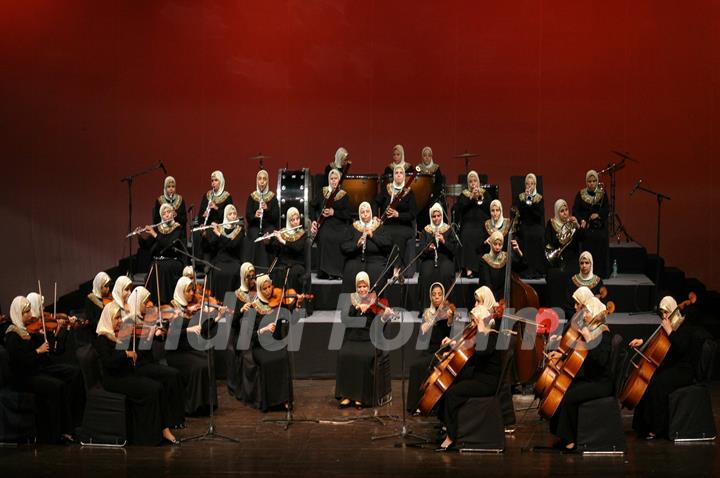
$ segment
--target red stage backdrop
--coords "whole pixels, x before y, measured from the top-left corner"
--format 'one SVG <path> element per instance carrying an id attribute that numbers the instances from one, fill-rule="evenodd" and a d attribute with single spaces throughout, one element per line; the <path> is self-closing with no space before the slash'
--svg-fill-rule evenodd
<path id="1" fill-rule="evenodd" d="M 198 203 L 213 169 L 224 170 L 228 189 L 242 205 L 254 184 L 256 165 L 245 159 L 260 151 L 273 157 L 267 163 L 274 184 L 278 167 L 308 167 L 319 173 L 341 144 L 351 151 L 354 172 L 379 172 L 389 161 L 393 144 L 404 144 L 408 160 L 417 163 L 422 146 L 430 145 L 448 177 L 457 178 L 463 164 L 450 156 L 467 150 L 483 154 L 470 165 L 501 186 L 503 202 L 509 202 L 509 176 L 533 172 L 544 175 L 548 214 L 556 197 L 572 200 L 588 168 L 600 169 L 615 158 L 609 152 L 614 149 L 629 151 L 642 162 L 630 164 L 619 175 L 618 211 L 637 240 L 655 252 L 655 199 L 643 193 L 627 196 L 636 179 L 673 197 L 664 207 L 662 256 L 713 287 L 719 288 L 716 165 L 720 152 L 720 3 L 710 0 L 680 3 L 649 0 L 376 1 L 326 0 L 202 1 L 88 1 L 26 0 L 0 6 L 1 105 L 0 151 L 5 169 L 2 191 L 3 257 L 0 300 L 6 312 L 13 296 L 30 292 L 41 278 L 47 298 L 56 279 L 63 294 L 113 264 L 126 252 L 127 190 L 120 178 L 163 160 L 189 203 Z M 149 223 L 152 201 L 162 192 L 162 173 L 139 178 L 134 185 L 135 225 Z"/>

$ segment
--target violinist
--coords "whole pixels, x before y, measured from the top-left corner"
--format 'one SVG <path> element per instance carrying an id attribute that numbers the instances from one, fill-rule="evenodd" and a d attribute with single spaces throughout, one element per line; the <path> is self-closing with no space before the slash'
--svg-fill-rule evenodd
<path id="1" fill-rule="evenodd" d="M 445 289 L 442 283 L 434 282 L 429 289 L 430 306 L 423 311 L 420 333 L 424 337 L 430 335 L 428 348 L 421 351 L 418 357 L 410 363 L 407 402 L 407 412 L 416 413 L 421 396 L 420 388 L 427 376 L 427 372 L 433 360 L 435 352 L 441 345 L 443 339 L 450 336 L 455 316 L 455 305 L 445 299 Z"/>
<path id="2" fill-rule="evenodd" d="M 339 171 L 341 175 L 345 174 L 348 162 L 349 153 L 345 147 L 339 147 L 335 153 L 334 159 L 331 163 L 326 166 L 324 171 L 325 177 L 328 177 L 330 171 L 334 169 Z M 323 183 L 322 186 L 327 186 L 329 183 Z"/>
<path id="3" fill-rule="evenodd" d="M 692 384 L 694 375 L 694 369 L 691 356 L 692 334 L 689 326 L 684 325 L 684 319 L 678 312 L 671 319 L 671 315 L 679 307 L 674 298 L 667 296 L 661 300 L 659 308 L 662 317 L 661 326 L 664 331 L 669 337 L 670 347 L 664 359 L 653 375 L 640 401 L 635 409 L 633 417 L 633 428 L 640 436 L 649 440 L 656 438 L 668 438 L 669 404 L 669 394 L 681 387 Z M 640 348 L 646 342 L 640 338 L 636 338 L 630 341 L 629 346 L 633 348 Z M 673 328 L 675 323 L 681 323 L 679 327 Z"/>
<path id="4" fill-rule="evenodd" d="M 261 267 L 267 267 L 271 263 L 265 241 L 257 243 L 254 242 L 256 238 L 272 232 L 277 228 L 280 217 L 280 210 L 278 201 L 274 194 L 269 187 L 269 176 L 266 170 L 259 170 L 256 176 L 256 190 L 249 195 L 246 206 L 247 234 L 247 246 L 245 250 L 245 260 Z"/>
<path id="5" fill-rule="evenodd" d="M 416 203 L 415 196 L 412 190 L 408 191 L 394 208 L 389 207 L 395 196 L 401 193 L 405 187 L 406 168 L 407 162 L 393 167 L 393 181 L 387 184 L 377 197 L 376 202 L 378 211 L 387 211 L 387 217 L 383 226 L 386 232 L 390 237 L 393 245 L 397 246 L 400 256 L 399 265 L 396 266 L 395 275 L 407 260 L 405 255 L 408 241 L 415 238 L 416 232 L 414 224 L 416 217 Z M 414 240 L 412 246 L 414 251 Z"/>
<path id="6" fill-rule="evenodd" d="M 55 353 L 51 344 L 41 333 L 31 334 L 26 327 L 33 321 L 30 302 L 26 297 L 18 296 L 11 302 L 10 315 L 12 323 L 6 331 L 5 344 L 9 358 L 9 364 L 14 384 L 19 390 L 35 393 L 36 397 L 38 440 L 44 443 L 71 443 L 75 441 L 73 434 L 76 427 L 80 425 L 85 402 L 85 391 L 82 376 L 78 367 L 72 365 L 54 362 L 52 357 Z"/>
<path id="7" fill-rule="evenodd" d="M 445 179 L 440 170 L 439 164 L 435 163 L 433 159 L 433 152 L 430 146 L 425 146 L 421 152 L 421 161 L 418 165 L 419 173 L 425 175 L 432 176 L 432 190 L 426 206 L 418 212 L 418 216 L 417 225 L 418 231 L 422 231 L 430 222 L 426 221 L 429 216 L 429 208 L 436 202 L 441 204 L 445 208 L 445 201 L 441 197 Z"/>
<path id="8" fill-rule="evenodd" d="M 524 278 L 537 278 L 544 277 L 546 269 L 546 263 L 544 255 L 544 227 L 543 220 L 545 208 L 543 196 L 537 190 L 537 179 L 534 173 L 528 173 L 525 178 L 525 190 L 519 194 L 514 203 L 519 219 L 518 236 L 529 267 L 523 273 Z"/>
<path id="9" fill-rule="evenodd" d="M 244 227 L 241 223 L 227 224 L 238 220 L 238 213 L 235 205 L 229 204 L 224 207 L 223 224 L 213 223 L 213 228 L 206 235 L 206 240 L 211 257 L 211 263 L 220 270 L 211 270 L 210 274 L 212 278 L 212 289 L 216 298 L 223 300 L 227 291 L 233 291 L 237 288 L 240 264 L 243 257 L 243 248 L 245 240 L 245 232 Z"/>
<path id="10" fill-rule="evenodd" d="M 95 334 L 98 322 L 103 309 L 106 303 L 112 301 L 112 297 L 110 291 L 111 277 L 106 273 L 102 271 L 95 276 L 92 285 L 92 291 L 85 297 L 85 317 L 87 324 L 81 328 L 80 333 L 82 336 L 81 342 L 86 343 L 90 343 Z"/>
<path id="11" fill-rule="evenodd" d="M 412 165 L 405 161 L 404 147 L 399 144 L 393 147 L 392 152 L 392 161 L 384 170 L 383 175 L 386 176 L 394 175 L 395 167 L 402 166 L 404 171 L 406 172 L 412 169 Z"/>
<path id="12" fill-rule="evenodd" d="M 248 262 L 244 262 L 240 268 L 240 286 L 235 292 L 237 301 L 233 315 L 228 346 L 226 352 L 227 387 L 230 394 L 243 401 L 246 396 L 247 384 L 243 375 L 243 361 L 252 359 L 252 353 L 248 350 L 237 350 L 237 343 L 244 314 L 249 310 L 256 296 L 256 272 L 254 266 Z"/>
<path id="13" fill-rule="evenodd" d="M 577 436 L 578 410 L 581 404 L 591 400 L 611 396 L 613 392 L 613 381 L 610 368 L 610 355 L 612 338 L 608 328 L 604 321 L 606 310 L 605 306 L 597 297 L 590 297 L 581 310 L 582 320 L 579 331 L 588 352 L 578 372 L 562 398 L 559 406 L 550 420 L 550 432 L 559 438 L 553 447 L 557 449 L 570 451 L 575 449 Z M 555 350 L 549 353 L 550 360 L 559 360 L 563 352 Z"/>
<path id="14" fill-rule="evenodd" d="M 605 278 L 609 277 L 609 237 L 608 226 L 609 202 L 604 190 L 599 186 L 599 174 L 592 169 L 586 172 L 586 186 L 577 193 L 574 201 L 572 214 L 580 221 L 580 226 L 585 232 L 582 239 L 582 248 L 592 253 L 596 260 L 596 265 L 595 269 L 598 275 Z"/>
<path id="15" fill-rule="evenodd" d="M 476 304 L 470 313 L 470 319 L 477 328 L 475 351 L 461 371 L 459 375 L 444 395 L 439 406 L 438 418 L 445 424 L 447 432 L 437 451 L 449 451 L 457 438 L 458 426 L 458 411 L 470 398 L 494 396 L 497 390 L 502 368 L 500 353 L 496 348 L 497 334 L 497 323 L 491 319 L 492 314 L 490 310 L 476 299 Z M 443 345 L 452 344 L 451 338 L 447 337 L 442 340 Z"/>
<path id="16" fill-rule="evenodd" d="M 363 201 L 358 208 L 358 220 L 353 222 L 349 237 L 340 247 L 346 259 L 344 268 L 342 292 L 354 292 L 353 278 L 361 271 L 367 272 L 373 284 L 377 281 L 382 273 L 392 245 L 391 238 L 387 235 L 378 218 L 373 216 L 371 204 Z"/>
<path id="17" fill-rule="evenodd" d="M 207 357 L 205 352 L 194 347 L 192 336 L 197 336 L 209 337 L 225 311 L 221 306 L 216 316 L 205 320 L 209 311 L 207 306 L 202 310 L 203 316 L 203 323 L 199 324 L 199 316 L 200 304 L 190 305 L 195 293 L 192 280 L 186 277 L 181 277 L 177 282 L 171 304 L 174 308 L 177 316 L 173 321 L 180 321 L 180 325 L 170 324 L 170 339 L 174 330 L 179 330 L 180 334 L 176 350 L 167 350 L 166 358 L 168 365 L 178 370 L 182 377 L 185 393 L 185 415 L 200 415 L 209 413 L 211 406 L 217 408 L 217 396 L 216 387 L 210 387 L 210 376 L 207 366 Z"/>
<path id="18" fill-rule="evenodd" d="M 128 406 L 129 442 L 138 445 L 157 445 L 163 442 L 178 446 L 179 442 L 167 426 L 167 402 L 169 398 L 165 394 L 161 383 L 143 376 L 137 372 L 135 365 L 138 358 L 136 350 L 132 350 L 129 343 L 120 340 L 119 335 L 123 318 L 122 310 L 113 301 L 104 308 L 99 320 L 93 345 L 97 352 L 102 371 L 102 385 L 108 391 L 125 395 Z M 121 283 L 121 276 L 116 282 L 116 286 Z M 141 299 L 139 295 L 131 298 Z M 134 325 L 129 329 L 134 332 Z M 140 304 L 140 300 L 134 301 Z"/>
<path id="19" fill-rule="evenodd" d="M 488 241 L 491 246 L 491 250 L 482 256 L 480 263 L 480 283 L 489 287 L 492 291 L 495 297 L 502 297 L 504 293 L 506 269 L 508 262 L 508 255 L 504 248 L 504 237 L 501 231 L 494 231 L 490 236 Z M 513 252 L 510 266 L 513 272 L 518 272 L 524 269 L 526 265 L 523 253 L 516 240 L 513 239 L 511 244 Z"/>
<path id="20" fill-rule="evenodd" d="M 438 202 L 430 207 L 428 214 L 431 222 L 423 229 L 420 246 L 424 253 L 420 256 L 419 273 L 419 287 L 421 291 L 429 290 L 431 283 L 438 282 L 449 285 L 452 281 L 455 273 L 455 259 L 457 248 L 457 244 L 454 233 L 449 225 L 444 222 L 445 215 L 442 207 Z M 421 294 L 420 303 L 424 310 L 429 304 L 429 297 L 425 294 Z"/>
<path id="21" fill-rule="evenodd" d="M 278 259 L 278 266 L 275 270 L 276 280 L 285 275 L 285 271 L 289 268 L 288 287 L 297 290 L 304 290 L 306 270 L 306 241 L 307 237 L 304 229 L 301 224 L 301 218 L 299 210 L 294 207 L 287 209 L 286 218 L 286 227 L 282 230 L 277 230 L 273 232 L 273 239 L 272 246 Z"/>
<path id="22" fill-rule="evenodd" d="M 288 407 L 292 396 L 290 377 L 288 352 L 285 347 L 278 350 L 269 350 L 262 345 L 261 336 L 276 335 L 276 327 L 284 327 L 283 324 L 276 324 L 275 319 L 277 310 L 271 306 L 271 301 L 275 292 L 271 278 L 265 273 L 256 278 L 256 297 L 251 306 L 257 314 L 246 314 L 242 320 L 254 320 L 251 348 L 252 361 L 243 361 L 242 365 L 243 373 L 243 381 L 247 380 L 247 390 L 244 390 L 240 397 L 246 404 L 265 412 L 278 407 Z M 262 326 L 263 321 L 268 324 Z"/>
<path id="23" fill-rule="evenodd" d="M 176 192 L 176 183 L 175 178 L 171 176 L 167 176 L 164 181 L 163 194 L 158 197 L 153 208 L 153 223 L 158 223 L 162 221 L 161 216 L 160 209 L 163 204 L 168 204 L 172 206 L 176 213 L 175 220 L 180 226 L 183 232 L 183 239 L 186 239 L 185 233 L 187 222 L 187 212 L 185 203 L 183 197 Z"/>
<path id="24" fill-rule="evenodd" d="M 65 345 L 67 341 L 69 329 L 74 325 L 78 324 L 77 317 L 64 314 L 57 314 L 57 318 L 52 314 L 43 311 L 44 298 L 37 293 L 31 292 L 26 296 L 31 305 L 31 323 L 27 325 L 28 329 L 31 334 L 36 333 L 42 334 L 48 332 L 44 339 L 49 342 L 51 352 L 55 355 L 59 356 L 65 354 Z M 43 316 L 45 321 L 45 327 L 42 326 Z"/>
<path id="25" fill-rule="evenodd" d="M 345 327 L 343 343 L 337 355 L 337 366 L 335 396 L 339 403 L 339 408 L 345 408 L 353 404 L 359 409 L 365 406 L 374 406 L 380 398 L 376 392 L 380 390 L 377 383 L 379 371 L 376 363 L 388 353 L 377 349 L 370 339 L 370 331 L 373 321 L 393 313 L 392 309 L 386 308 L 379 314 L 375 314 L 373 305 L 377 299 L 374 294 L 369 294 L 370 282 L 368 274 L 364 272 L 358 272 L 355 278 L 356 290 L 350 297 L 351 304 L 347 315 L 351 318 L 366 318 L 361 327 Z"/>
<path id="26" fill-rule="evenodd" d="M 319 192 L 313 205 L 318 217 L 325 217 L 318 232 L 318 221 L 314 221 L 312 225 L 312 234 L 317 234 L 317 241 L 319 257 L 318 278 L 322 279 L 341 278 L 343 274 L 344 261 L 341 251 L 341 243 L 347 239 L 350 210 L 349 197 L 345 190 L 341 189 L 336 193 L 332 206 L 328 208 L 326 204 L 334 190 L 338 187 L 342 174 L 338 169 L 331 169 L 327 175 L 329 186 L 323 187 Z"/>
<path id="27" fill-rule="evenodd" d="M 478 245 L 481 245 L 487 236 L 485 229 L 485 223 L 490 217 L 489 202 L 485 188 L 481 188 L 478 172 L 470 171 L 467 175 L 467 188 L 463 190 L 454 209 L 455 213 L 455 220 L 461 223 L 460 235 L 461 243 L 463 244 L 461 261 L 461 266 L 467 277 L 473 277 L 479 270 L 479 255 L 477 249 Z"/>
<path id="28" fill-rule="evenodd" d="M 159 292 L 159 302 L 168 303 L 171 297 L 174 284 L 181 275 L 184 264 L 179 260 L 179 254 L 174 251 L 174 247 L 182 246 L 185 234 L 179 223 L 174 220 L 176 210 L 169 204 L 163 204 L 160 208 L 160 213 L 163 223 L 155 228 L 149 225 L 143 228 L 139 237 L 140 246 L 149 251 L 154 260 L 152 273 L 148 277 L 147 283 L 150 291 L 157 297 Z M 160 290 L 156 291 L 158 281 Z"/>

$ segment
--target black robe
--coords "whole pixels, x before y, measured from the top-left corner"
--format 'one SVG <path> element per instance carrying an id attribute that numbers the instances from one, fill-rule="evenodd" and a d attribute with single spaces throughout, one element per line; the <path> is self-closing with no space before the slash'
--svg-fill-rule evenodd
<path id="1" fill-rule="evenodd" d="M 245 214 L 247 233 L 246 239 L 245 256 L 244 261 L 253 263 L 256 267 L 268 267 L 271 261 L 267 241 L 253 242 L 259 237 L 265 234 L 276 230 L 280 219 L 280 210 L 278 201 L 273 192 L 267 193 L 265 200 L 267 207 L 264 211 L 262 219 L 262 230 L 260 227 L 260 219 L 255 216 L 256 212 L 259 208 L 260 204 L 258 193 L 254 192 L 248 196 Z"/>
<path id="2" fill-rule="evenodd" d="M 243 306 L 248 302 L 254 301 L 255 297 L 255 291 L 249 294 L 237 289 L 235 295 L 237 300 L 232 320 L 230 334 L 227 348 L 225 353 L 226 367 L 226 377 L 228 392 L 239 400 L 249 403 L 252 392 L 252 384 L 244 374 L 244 364 L 253 365 L 251 349 L 239 350 L 237 344 L 240 333 L 241 325 L 245 314 L 242 311 Z"/>
<path id="3" fill-rule="evenodd" d="M 460 240 L 462 244 L 462 251 L 459 263 L 460 269 L 469 270 L 475 273 L 479 272 L 479 256 L 477 252 L 478 245 L 482 245 L 487 236 L 484 225 L 486 221 L 490 218 L 489 206 L 491 199 L 487 191 L 480 205 L 477 200 L 471 200 L 469 191 L 465 189 L 459 197 L 455 206 L 453 214 L 456 222 L 460 222 L 461 226 L 460 231 Z"/>
<path id="4" fill-rule="evenodd" d="M 427 349 L 420 352 L 419 356 L 410 363 L 409 368 L 407 398 L 407 411 L 411 413 L 416 412 L 421 398 L 420 388 L 428 377 L 435 357 L 435 352 L 442 346 L 442 340 L 446 337 L 450 337 L 451 332 L 451 328 L 447 320 L 440 320 L 435 323 L 430 331 L 429 345 Z M 427 321 L 432 316 L 430 309 L 426 309 L 423 318 L 423 322 Z M 419 334 L 424 335 L 420 329 Z"/>
<path id="5" fill-rule="evenodd" d="M 364 315 L 351 304 L 348 313 L 349 317 L 365 317 L 364 327 L 345 328 L 343 343 L 337 355 L 337 365 L 335 395 L 338 400 L 345 398 L 360 402 L 364 406 L 375 406 L 382 398 L 375 392 L 382 390 L 380 372 L 377 362 L 387 353 L 377 349 L 370 340 L 370 328 L 374 320 L 381 320 L 369 309 Z"/>
<path id="6" fill-rule="evenodd" d="M 605 285 L 602 280 L 598 275 L 593 275 L 593 278 L 589 281 L 585 281 L 580 278 L 578 273 L 568 279 L 566 295 L 566 301 L 562 308 L 565 312 L 565 315 L 568 319 L 574 315 L 575 311 L 575 301 L 572 296 L 579 287 L 584 286 L 588 287 L 591 290 L 592 294 L 598 296 L 602 287 Z M 602 300 L 607 302 L 607 297 Z"/>
<path id="7" fill-rule="evenodd" d="M 85 403 L 85 391 L 83 379 L 80 370 L 77 366 L 63 363 L 55 363 L 54 357 L 62 355 L 66 338 L 66 331 L 61 331 L 57 336 L 48 330 L 48 340 L 50 347 L 50 352 L 39 354 L 35 350 L 45 342 L 41 334 L 33 334 L 26 340 L 10 328 L 5 337 L 5 345 L 9 358 L 9 365 L 14 385 L 20 390 L 35 393 L 36 397 L 35 406 L 36 421 L 39 441 L 43 443 L 59 443 L 62 434 L 74 435 L 76 427 L 80 425 Z"/>
<path id="8" fill-rule="evenodd" d="M 168 228 L 161 226 L 156 228 L 157 238 L 150 235 L 146 237 L 139 236 L 140 245 L 149 251 L 154 260 L 154 271 L 149 275 L 147 288 L 157 302 L 157 286 L 156 271 L 159 271 L 160 303 L 167 304 L 173 297 L 174 290 L 178 280 L 181 276 L 185 261 L 180 260 L 181 255 L 173 250 L 173 248 L 182 249 L 184 232 L 178 223 Z"/>
<path id="9" fill-rule="evenodd" d="M 480 262 L 479 286 L 485 285 L 492 290 L 494 297 L 498 300 L 504 297 L 505 281 L 507 262 L 507 255 L 505 251 L 500 254 L 501 259 L 494 263 L 490 253 L 483 255 Z M 513 272 L 518 273 L 526 268 L 526 263 L 524 257 L 513 251 L 511 268 Z"/>
<path id="10" fill-rule="evenodd" d="M 227 229 L 219 236 L 212 231 L 208 231 L 207 237 L 207 241 L 212 258 L 210 262 L 221 270 L 211 269 L 210 275 L 212 279 L 211 284 L 211 289 L 215 297 L 222 302 L 227 291 L 233 291 L 239 287 L 239 274 L 241 262 L 243 258 L 243 249 L 245 241 L 244 229 L 239 226 L 231 229 Z"/>
<path id="11" fill-rule="evenodd" d="M 319 272 L 331 276 L 342 277 L 344 264 L 344 258 L 341 251 L 341 244 L 347 239 L 350 219 L 350 212 L 349 197 L 343 189 L 337 194 L 332 207 L 334 211 L 334 215 L 326 218 L 317 235 L 316 242 L 318 249 L 319 262 L 318 266 Z M 322 188 L 317 195 L 313 204 L 316 220 L 321 216 L 325 199 L 325 188 Z"/>
<path id="12" fill-rule="evenodd" d="M 414 222 L 416 217 L 416 202 L 414 193 L 411 189 L 397 204 L 395 209 L 400 215 L 396 218 L 390 218 L 386 219 L 383 225 L 384 231 L 390 238 L 393 245 L 397 246 L 400 254 L 400 258 L 396 265 L 401 266 L 405 266 L 408 259 L 406 255 L 407 244 L 409 240 L 414 238 L 416 234 Z M 387 187 L 382 189 L 376 200 L 376 204 L 379 214 L 383 214 L 391 202 L 391 197 Z"/>
<path id="13" fill-rule="evenodd" d="M 153 223 L 155 224 L 161 222 L 160 207 L 166 203 L 172 205 L 176 212 L 174 220 L 180 224 L 183 232 L 183 239 L 185 239 L 185 234 L 187 223 L 187 212 L 185 202 L 181 195 L 177 195 L 176 202 L 171 203 L 163 196 L 158 197 L 153 206 Z M 204 206 L 207 207 L 207 202 Z"/>
<path id="14" fill-rule="evenodd" d="M 422 231 L 426 225 L 430 224 L 429 209 L 435 203 L 439 201 L 445 212 L 446 208 L 445 200 L 441 196 L 444 187 L 445 179 L 440 170 L 439 165 L 434 164 L 433 172 L 424 170 L 422 163 L 419 166 L 421 170 L 420 174 L 428 174 L 432 175 L 432 189 L 427 204 L 420 208 L 417 217 L 417 230 Z"/>
<path id="15" fill-rule="evenodd" d="M 358 230 L 360 222 L 356 221 L 350 230 L 350 236 L 340 247 L 346 259 L 343 276 L 342 292 L 355 292 L 355 278 L 358 272 L 363 271 L 368 273 L 372 285 L 378 280 L 385 267 L 392 245 L 391 238 L 387 235 L 383 226 L 378 227 L 373 233 L 372 237 L 368 236 L 366 241 L 365 252 L 357 244 L 363 233 Z"/>
<path id="16" fill-rule="evenodd" d="M 579 222 L 586 221 L 590 224 L 584 231 L 581 246 L 582 249 L 591 253 L 593 257 L 594 272 L 601 277 L 605 278 L 609 277 L 610 270 L 609 263 L 609 247 L 608 220 L 609 208 L 607 195 L 602 191 L 597 191 L 592 193 L 584 189 L 577 193 L 574 202 L 572 212 Z M 589 218 L 592 213 L 598 213 L 600 218 L 594 222 L 589 222 Z M 600 199 L 596 199 L 599 195 Z"/>
<path id="17" fill-rule="evenodd" d="M 308 238 L 303 229 L 298 229 L 293 235 L 283 234 L 283 239 L 287 240 L 284 245 L 275 238 L 272 239 L 272 247 L 278 259 L 275 269 L 272 274 L 273 283 L 278 284 L 283 284 L 284 282 L 286 271 L 289 270 L 287 288 L 293 289 L 298 293 L 303 293 L 309 283 L 306 276 L 306 242 Z"/>
<path id="18" fill-rule="evenodd" d="M 79 342 L 85 344 L 92 343 L 96 334 L 97 325 L 105 304 L 91 292 L 85 298 L 85 320 L 87 321 L 86 325 L 80 327 L 77 330 L 76 336 Z"/>
<path id="19" fill-rule="evenodd" d="M 454 232 L 446 225 L 441 230 L 445 243 L 439 243 L 437 258 L 437 265 L 435 261 L 435 251 L 428 249 L 420 256 L 419 271 L 419 300 L 421 311 L 429 306 L 429 297 L 427 291 L 429 291 L 432 283 L 439 282 L 447 289 L 452 284 L 455 273 L 455 257 L 457 249 L 457 243 L 455 239 Z M 435 243 L 434 235 L 430 226 L 427 226 L 423 232 L 420 245 L 421 250 L 425 248 L 429 242 Z"/>
<path id="20" fill-rule="evenodd" d="M 200 206 L 198 210 L 198 214 L 196 218 L 196 222 L 198 226 L 209 225 L 214 222 L 220 224 L 224 222 L 224 209 L 226 205 L 233 204 L 233 199 L 229 192 L 224 191 L 222 195 L 218 198 L 216 203 L 217 209 L 209 209 L 207 220 L 203 216 L 210 201 L 211 190 L 204 194 L 200 202 Z M 194 254 L 199 257 L 209 260 L 209 253 L 204 250 L 207 246 L 206 238 L 208 230 L 193 232 L 193 240 Z"/>
<path id="21" fill-rule="evenodd" d="M 535 194 L 530 204 L 527 204 L 525 192 L 519 194 L 514 202 L 519 215 L 517 220 L 519 221 L 517 239 L 526 258 L 528 267 L 523 273 L 523 277 L 530 278 L 536 278 L 543 277 L 546 272 L 547 264 L 544 253 L 544 237 L 545 231 L 543 223 L 544 215 L 544 198 L 539 194 Z"/>

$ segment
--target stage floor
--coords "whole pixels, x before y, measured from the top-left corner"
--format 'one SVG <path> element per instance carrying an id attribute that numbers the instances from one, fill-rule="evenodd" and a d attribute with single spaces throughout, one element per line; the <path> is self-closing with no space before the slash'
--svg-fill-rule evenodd
<path id="1" fill-rule="evenodd" d="M 515 433 L 506 436 L 506 451 L 501 455 L 433 453 L 434 444 L 425 449 L 397 446 L 401 441 L 395 438 L 373 441 L 370 437 L 400 431 L 401 422 L 390 419 L 381 424 L 375 420 L 344 421 L 350 418 L 371 417 L 373 410 L 338 409 L 333 396 L 334 380 L 296 380 L 296 418 L 320 419 L 319 423 L 296 422 L 286 431 L 279 424 L 265 423 L 263 419 L 282 419 L 286 415 L 281 412 L 263 414 L 247 407 L 228 395 L 222 382 L 218 382 L 220 405 L 216 415 L 217 431 L 239 439 L 239 444 L 213 440 L 188 442 L 179 447 L 127 447 L 123 449 L 84 448 L 79 446 L 22 446 L 15 448 L 0 448 L 0 468 L 3 476 L 141 476 L 145 478 L 162 475 L 175 477 L 244 475 L 325 476 L 464 476 L 521 475 L 552 476 L 581 474 L 585 476 L 683 475 L 712 476 L 720 472 L 720 455 L 715 442 L 677 445 L 665 440 L 648 441 L 637 439 L 630 430 L 631 414 L 623 410 L 628 449 L 624 456 L 586 456 L 571 454 L 534 453 L 525 450 L 531 446 L 551 444 L 547 423 L 538 419 L 535 411 L 516 412 L 518 421 Z M 434 434 L 435 418 L 408 418 L 408 425 L 414 433 L 429 437 Z M 393 402 L 377 410 L 381 415 L 399 415 L 401 411 L 400 381 L 393 381 Z M 204 432 L 208 425 L 208 418 L 190 418 L 186 429 L 176 433 L 181 439 Z M 711 388 L 718 430 L 720 426 L 717 412 L 720 408 L 720 383 L 714 383 Z M 516 395 L 516 410 L 530 404 L 530 400 Z"/>

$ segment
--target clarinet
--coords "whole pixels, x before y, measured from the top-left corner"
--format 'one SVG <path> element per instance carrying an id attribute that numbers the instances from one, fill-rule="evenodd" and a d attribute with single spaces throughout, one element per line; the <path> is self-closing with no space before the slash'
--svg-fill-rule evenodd
<path id="1" fill-rule="evenodd" d="M 259 220 L 259 228 L 258 235 L 260 236 L 262 235 L 263 225 L 264 208 L 262 208 L 262 205 L 264 201 L 264 193 L 261 197 L 259 204 L 260 212 L 261 212 Z"/>
<path id="2" fill-rule="evenodd" d="M 367 238 L 367 234 L 366 229 L 363 233 L 362 238 L 363 241 L 362 248 L 361 262 L 365 262 L 365 257 Z"/>
<path id="3" fill-rule="evenodd" d="M 438 255 L 439 241 L 437 236 L 435 232 L 435 244 L 436 246 L 434 250 L 434 268 L 437 268 L 438 266 Z"/>

